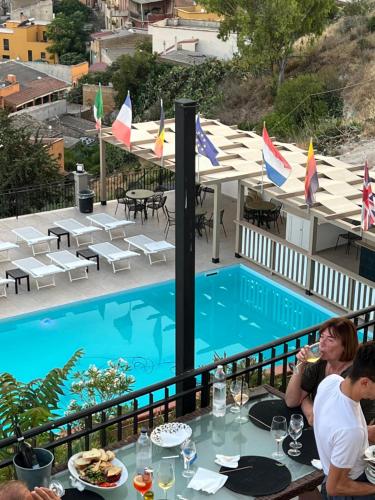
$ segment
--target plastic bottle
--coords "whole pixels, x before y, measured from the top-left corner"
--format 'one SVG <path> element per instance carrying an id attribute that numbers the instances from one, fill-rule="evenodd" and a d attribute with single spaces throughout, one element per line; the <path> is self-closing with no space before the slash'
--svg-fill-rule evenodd
<path id="1" fill-rule="evenodd" d="M 144 470 L 152 466 L 152 445 L 150 440 L 147 434 L 147 429 L 143 427 L 141 430 L 141 432 L 136 444 L 136 472 L 139 474 L 143 474 Z"/>
<path id="2" fill-rule="evenodd" d="M 213 415 L 217 417 L 221 417 L 225 416 L 226 410 L 226 377 L 222 365 L 218 365 L 218 366 L 214 375 L 213 394 Z"/>

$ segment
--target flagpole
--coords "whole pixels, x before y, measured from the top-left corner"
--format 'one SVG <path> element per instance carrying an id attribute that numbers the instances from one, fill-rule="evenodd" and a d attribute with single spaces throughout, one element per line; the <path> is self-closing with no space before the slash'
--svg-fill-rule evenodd
<path id="1" fill-rule="evenodd" d="M 261 175 L 261 194 L 263 197 L 264 187 L 264 158 L 262 153 L 262 158 Z M 265 127 L 265 120 L 263 123 L 263 130 Z"/>

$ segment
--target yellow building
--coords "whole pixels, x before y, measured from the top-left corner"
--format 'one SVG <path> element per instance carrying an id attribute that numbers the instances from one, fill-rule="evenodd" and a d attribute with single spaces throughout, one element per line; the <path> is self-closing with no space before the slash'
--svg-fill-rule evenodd
<path id="1" fill-rule="evenodd" d="M 199 5 L 195 5 L 191 6 L 184 6 L 175 8 L 176 14 L 178 18 L 186 20 L 209 21 L 218 22 L 222 20 L 221 16 L 215 13 L 206 11 L 206 9 Z"/>
<path id="2" fill-rule="evenodd" d="M 32 20 L 18 21 L 9 20 L 4 23 L 0 30 L 0 59 L 11 59 L 23 61 L 45 61 L 52 64 L 57 62 L 55 56 L 46 50 L 50 43 L 47 41 L 46 32 L 49 21 L 36 21 Z"/>

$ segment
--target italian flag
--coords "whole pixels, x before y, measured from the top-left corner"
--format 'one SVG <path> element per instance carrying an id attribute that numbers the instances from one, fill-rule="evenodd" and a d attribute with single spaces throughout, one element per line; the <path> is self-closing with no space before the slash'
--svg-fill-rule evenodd
<path id="1" fill-rule="evenodd" d="M 131 144 L 131 137 L 132 115 L 132 107 L 129 90 L 125 101 L 121 108 L 119 113 L 116 119 L 112 125 L 112 132 L 115 137 L 129 148 L 130 148 Z"/>
<path id="2" fill-rule="evenodd" d="M 101 128 L 101 121 L 104 116 L 104 113 L 103 102 L 101 85 L 99 82 L 99 88 L 96 94 L 96 95 L 93 108 L 94 117 L 96 122 L 96 129 L 100 130 Z"/>

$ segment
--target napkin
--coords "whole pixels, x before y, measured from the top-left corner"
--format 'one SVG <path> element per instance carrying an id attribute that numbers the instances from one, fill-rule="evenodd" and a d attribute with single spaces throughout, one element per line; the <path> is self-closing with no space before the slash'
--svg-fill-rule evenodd
<path id="1" fill-rule="evenodd" d="M 240 458 L 240 455 L 230 456 L 218 454 L 216 454 L 215 464 L 216 462 L 216 464 L 230 468 L 237 468 L 238 466 L 238 462 Z"/>
<path id="2" fill-rule="evenodd" d="M 214 494 L 224 485 L 228 478 L 228 476 L 221 474 L 215 472 L 204 468 L 199 467 L 191 480 L 188 485 L 188 488 L 191 488 L 197 491 L 203 491 L 207 493 Z"/>
<path id="3" fill-rule="evenodd" d="M 319 470 L 320 470 L 324 469 L 322 467 L 321 461 L 317 459 L 315 459 L 311 460 L 312 467 L 313 466 Z"/>

